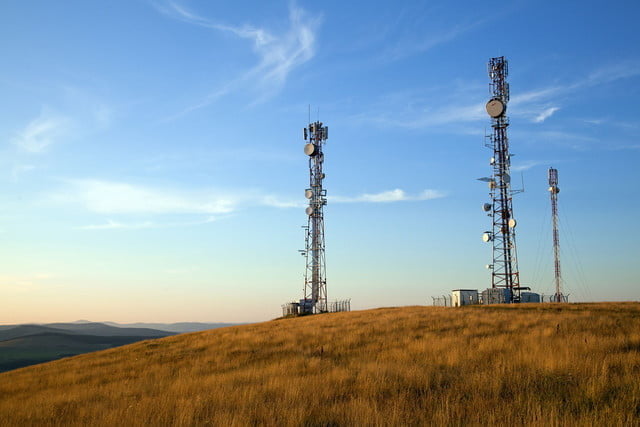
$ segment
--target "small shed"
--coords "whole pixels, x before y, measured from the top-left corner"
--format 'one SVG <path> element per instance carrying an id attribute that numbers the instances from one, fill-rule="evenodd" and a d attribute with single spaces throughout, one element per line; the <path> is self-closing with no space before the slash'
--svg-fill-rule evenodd
<path id="1" fill-rule="evenodd" d="M 479 304 L 478 295 L 478 289 L 458 289 L 456 290 L 452 290 L 452 307 L 458 307 L 466 305 Z"/>
<path id="2" fill-rule="evenodd" d="M 533 292 L 521 292 L 521 298 L 520 302 L 523 303 L 540 303 L 541 301 L 540 294 Z"/>

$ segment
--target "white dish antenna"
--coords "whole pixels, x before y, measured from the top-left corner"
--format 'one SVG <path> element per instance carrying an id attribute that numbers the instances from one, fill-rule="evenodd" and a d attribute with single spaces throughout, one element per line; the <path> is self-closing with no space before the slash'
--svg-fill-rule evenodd
<path id="1" fill-rule="evenodd" d="M 482 239 L 485 242 L 490 242 L 492 239 L 492 233 L 488 231 L 484 233 L 483 232 Z"/>
<path id="2" fill-rule="evenodd" d="M 560 190 L 559 187 L 555 186 L 550 186 L 548 190 L 550 192 L 554 192 L 552 193 L 558 194 Z"/>
<path id="3" fill-rule="evenodd" d="M 495 163 L 495 159 L 496 158 L 492 157 L 490 159 L 490 165 L 494 165 Z"/>
<path id="4" fill-rule="evenodd" d="M 309 206 L 310 207 L 307 207 L 305 211 L 307 215 L 311 216 L 314 210 L 313 207 Z"/>
<path id="5" fill-rule="evenodd" d="M 315 155 L 314 154 L 316 150 L 314 144 L 312 144 L 308 143 L 310 144 L 305 144 L 304 149 L 304 153 L 309 156 Z"/>
<path id="6" fill-rule="evenodd" d="M 313 191 L 310 189 L 306 189 L 305 192 L 305 196 L 307 199 L 311 199 L 313 196 Z"/>
<path id="7" fill-rule="evenodd" d="M 497 118 L 503 115 L 505 111 L 505 106 L 503 102 L 497 98 L 493 98 L 487 102 L 486 106 L 486 110 L 489 115 L 494 118 Z"/>
<path id="8" fill-rule="evenodd" d="M 505 173 L 502 177 L 503 182 L 507 184 L 509 184 L 511 180 L 511 178 L 509 174 Z"/>
<path id="9" fill-rule="evenodd" d="M 508 226 L 511 228 L 515 228 L 517 224 L 517 222 L 514 218 L 510 218 L 508 222 Z"/>

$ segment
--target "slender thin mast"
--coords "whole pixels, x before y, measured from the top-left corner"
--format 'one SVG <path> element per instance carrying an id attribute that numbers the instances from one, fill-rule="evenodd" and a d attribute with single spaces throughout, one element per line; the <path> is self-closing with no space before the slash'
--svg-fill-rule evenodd
<path id="1" fill-rule="evenodd" d="M 560 256 L 558 220 L 558 209 L 557 202 L 559 190 L 558 183 L 558 171 L 551 167 L 548 172 L 549 186 L 548 191 L 550 192 L 552 216 L 553 238 L 554 258 L 555 280 L 555 289 L 556 287 L 554 298 L 555 302 L 563 302 L 563 298 L 561 286 L 562 279 L 561 279 Z"/>

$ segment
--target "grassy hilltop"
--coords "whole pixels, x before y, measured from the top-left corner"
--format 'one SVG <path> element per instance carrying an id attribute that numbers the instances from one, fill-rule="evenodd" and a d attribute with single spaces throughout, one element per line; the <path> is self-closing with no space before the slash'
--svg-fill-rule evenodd
<path id="1" fill-rule="evenodd" d="M 0 374 L 0 425 L 50 424 L 169 425 L 333 425 L 518 424 L 552 425 L 557 424 L 639 425 L 640 421 L 640 303 L 603 303 L 599 304 L 488 306 L 456 308 L 420 307 L 391 308 L 295 318 L 180 335 L 79 356 Z"/>

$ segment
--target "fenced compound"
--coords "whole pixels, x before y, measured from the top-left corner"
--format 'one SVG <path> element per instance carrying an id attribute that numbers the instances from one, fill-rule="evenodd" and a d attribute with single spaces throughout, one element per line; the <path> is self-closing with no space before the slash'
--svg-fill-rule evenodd
<path id="1" fill-rule="evenodd" d="M 350 299 L 346 299 L 344 300 L 337 300 L 329 303 L 328 306 L 328 312 L 346 312 L 351 311 L 350 308 Z"/>
<path id="2" fill-rule="evenodd" d="M 541 295 L 541 302 L 545 303 L 556 302 L 568 303 L 569 301 L 569 295 L 559 294 L 561 295 L 555 294 L 551 295 Z"/>
<path id="3" fill-rule="evenodd" d="M 284 317 L 296 316 L 306 314 L 311 314 L 310 305 L 308 301 L 304 300 L 300 300 L 300 302 L 296 302 L 286 303 L 282 305 L 282 312 Z M 316 304 L 314 308 L 319 309 L 318 313 L 346 312 L 351 311 L 350 303 L 351 299 L 345 299 L 343 300 L 337 300 L 330 302 L 326 305 L 322 304 Z"/>
<path id="4" fill-rule="evenodd" d="M 437 306 L 450 307 L 452 306 L 452 299 L 450 295 L 441 295 L 443 296 L 438 296 L 432 297 L 433 302 L 433 306 Z"/>

